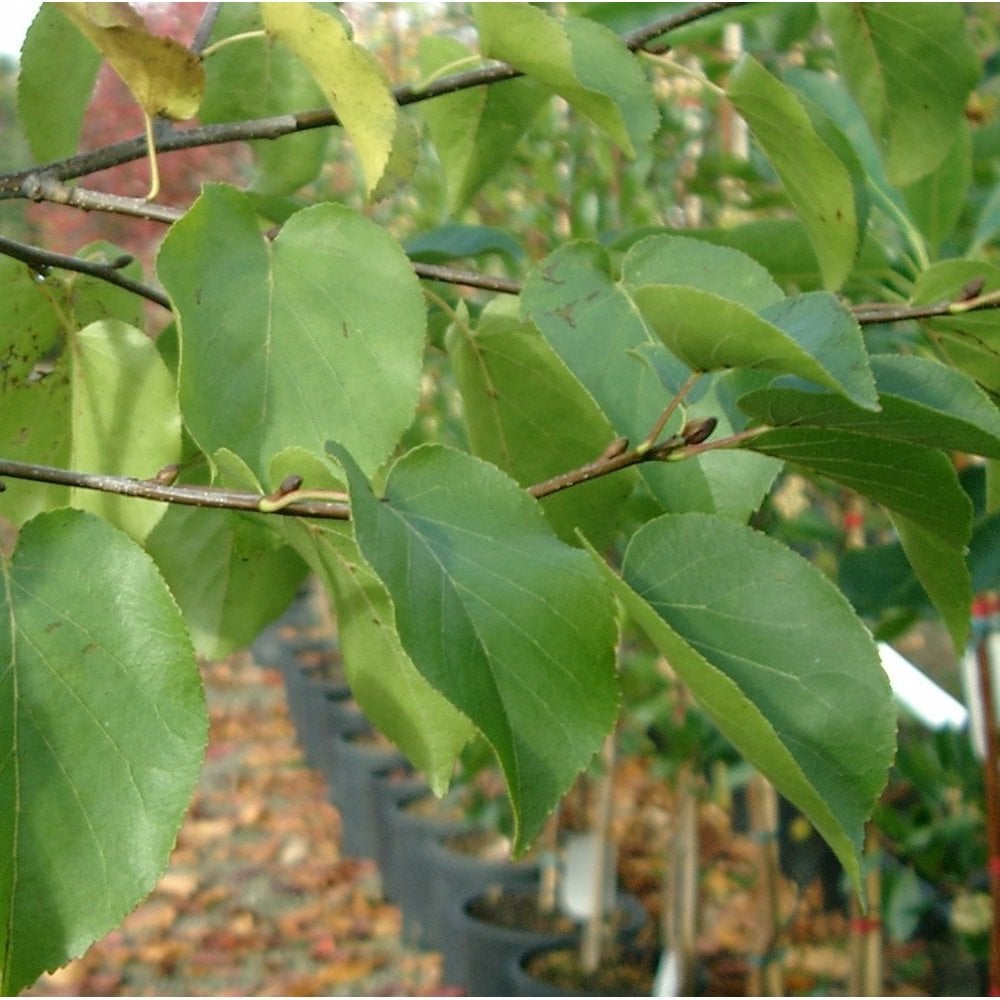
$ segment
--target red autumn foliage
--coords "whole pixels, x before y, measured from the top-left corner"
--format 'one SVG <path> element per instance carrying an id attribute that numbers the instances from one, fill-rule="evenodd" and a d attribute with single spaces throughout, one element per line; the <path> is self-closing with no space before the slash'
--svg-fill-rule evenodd
<path id="1" fill-rule="evenodd" d="M 135 256 L 151 272 L 154 253 L 164 235 L 164 224 L 108 213 L 86 213 L 74 208 L 45 203 L 30 206 L 27 214 L 38 244 L 54 251 L 71 254 L 95 240 L 108 240 Z M 186 209 L 198 195 L 202 184 L 210 180 L 237 181 L 250 160 L 246 147 L 226 145 L 186 150 L 160 155 L 159 162 L 161 182 L 157 203 Z M 140 108 L 116 73 L 106 63 L 99 73 L 92 100 L 85 116 L 79 152 L 86 152 L 143 134 L 144 126 Z M 203 2 L 185 3 L 148 3 L 136 5 L 151 32 L 171 37 L 189 46 L 207 5 Z M 119 195 L 142 198 L 148 193 L 150 182 L 149 163 L 144 158 L 81 178 L 75 183 L 86 188 Z"/>

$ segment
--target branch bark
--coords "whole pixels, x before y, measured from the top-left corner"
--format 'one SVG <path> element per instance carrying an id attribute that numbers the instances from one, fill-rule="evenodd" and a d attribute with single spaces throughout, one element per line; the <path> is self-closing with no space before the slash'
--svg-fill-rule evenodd
<path id="1" fill-rule="evenodd" d="M 159 154 L 198 147 L 259 139 L 273 139 L 307 130 L 341 125 L 340 120 L 331 109 L 316 109 L 290 114 L 238 122 L 178 129 L 166 122 L 160 122 L 154 143 Z M 24 188 L 34 174 L 60 181 L 71 180 L 145 157 L 148 153 L 147 138 L 143 135 L 86 153 L 36 166 L 25 170 L 0 175 L 0 200 L 33 197 Z M 442 78 L 421 89 L 406 85 L 394 89 L 394 96 L 401 107 L 464 90 L 494 84 L 524 75 L 510 65 L 502 63 Z M 700 4 L 679 13 L 660 19 L 623 37 L 623 42 L 633 53 L 642 50 L 651 40 L 682 26 L 728 8 L 742 5 L 733 1 Z"/>

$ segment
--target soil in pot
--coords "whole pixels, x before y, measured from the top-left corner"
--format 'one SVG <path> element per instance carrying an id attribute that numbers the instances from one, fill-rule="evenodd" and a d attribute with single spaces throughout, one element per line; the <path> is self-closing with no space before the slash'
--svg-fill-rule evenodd
<path id="1" fill-rule="evenodd" d="M 452 970 L 446 969 L 446 978 L 465 988 L 469 996 L 506 996 L 518 994 L 511 980 L 512 967 L 520 954 L 537 947 L 572 942 L 578 934 L 577 924 L 557 911 L 553 913 L 540 910 L 538 903 L 538 891 L 536 887 L 499 893 L 486 892 L 466 902 L 456 901 L 451 914 L 448 931 L 456 948 L 452 968 L 457 975 L 447 974 Z"/>
<path id="2" fill-rule="evenodd" d="M 610 954 L 594 972 L 582 969 L 579 951 L 577 947 L 555 947 L 536 951 L 524 956 L 512 976 L 514 984 L 520 995 L 589 996 L 651 996 L 659 953 L 652 949 L 618 949 L 616 954 Z"/>
<path id="3" fill-rule="evenodd" d="M 465 907 L 466 913 L 472 918 L 498 927 L 544 934 L 573 935 L 577 930 L 577 923 L 557 910 L 544 911 L 539 908 L 538 892 L 486 892 L 469 902 Z"/>

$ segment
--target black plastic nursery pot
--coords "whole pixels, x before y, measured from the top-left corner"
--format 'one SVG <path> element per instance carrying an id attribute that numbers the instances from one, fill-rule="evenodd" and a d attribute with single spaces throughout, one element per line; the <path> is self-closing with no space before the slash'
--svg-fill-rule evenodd
<path id="1" fill-rule="evenodd" d="M 512 965 L 526 952 L 546 946 L 571 944 L 578 938 L 578 928 L 574 921 L 560 913 L 542 914 L 538 908 L 538 887 L 509 889 L 503 893 L 482 893 L 470 899 L 456 901 L 450 914 L 449 931 L 457 953 L 454 983 L 464 987 L 469 996 L 517 996 L 511 976 Z"/>
<path id="2" fill-rule="evenodd" d="M 482 894 L 468 901 L 454 913 L 455 929 L 464 943 L 466 966 L 464 984 L 470 996 L 522 995 L 522 985 L 515 981 L 514 972 L 523 955 L 544 949 L 567 948 L 571 953 L 577 949 L 581 938 L 581 925 L 562 914 L 539 913 L 537 888 L 527 892 L 523 890 Z M 630 947 L 647 922 L 647 915 L 639 900 L 629 894 L 619 894 L 611 918 L 610 936 L 619 948 Z"/>
<path id="3" fill-rule="evenodd" d="M 460 984 L 465 982 L 467 967 L 465 946 L 455 931 L 455 906 L 487 891 L 497 892 L 505 888 L 520 888 L 536 891 L 540 872 L 538 860 L 531 858 L 513 862 L 507 855 L 506 841 L 489 830 L 470 829 L 463 832 L 427 842 L 426 849 L 430 871 L 431 894 L 430 909 L 426 926 L 426 946 L 442 952 L 443 976 L 446 982 Z"/>
<path id="4" fill-rule="evenodd" d="M 404 769 L 409 766 L 405 756 L 397 749 L 379 741 L 371 729 L 354 735 L 336 734 L 331 737 L 332 765 L 335 776 L 335 786 L 331 791 L 331 800 L 340 813 L 342 829 L 341 851 L 344 855 L 374 859 L 378 859 L 380 843 L 380 828 L 375 790 L 375 778 L 397 769 Z"/>
<path id="5" fill-rule="evenodd" d="M 376 779 L 376 794 L 381 836 L 379 860 L 385 897 L 401 906 L 404 938 L 413 945 L 434 948 L 440 936 L 433 924 L 432 912 L 434 875 L 430 857 L 430 847 L 432 843 L 467 829 L 467 824 L 457 806 L 437 798 L 422 780 L 387 774 Z"/>

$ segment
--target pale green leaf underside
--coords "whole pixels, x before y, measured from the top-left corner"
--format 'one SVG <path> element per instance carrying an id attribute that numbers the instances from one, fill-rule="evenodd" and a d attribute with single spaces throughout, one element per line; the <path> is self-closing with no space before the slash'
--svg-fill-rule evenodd
<path id="1" fill-rule="evenodd" d="M 636 289 L 633 296 L 638 309 L 669 351 L 694 370 L 709 371 L 740 367 L 793 374 L 833 390 L 869 409 L 877 408 L 877 395 L 859 330 L 851 315 L 827 293 L 817 292 L 786 299 L 768 307 L 759 314 L 730 299 L 694 288 L 672 285 L 651 285 Z"/>
<path id="2" fill-rule="evenodd" d="M 207 720 L 197 664 L 179 612 L 151 560 L 127 536 L 90 514 L 62 510 L 40 515 L 25 526 L 9 564 L 4 567 L 0 630 L 0 916 L 1 987 L 8 996 L 79 954 L 116 924 L 149 892 L 164 869 L 199 773 L 207 732 Z"/>
<path id="3" fill-rule="evenodd" d="M 690 373 L 690 369 L 670 353 L 646 324 L 633 299 L 631 285 L 613 280 L 608 252 L 594 243 L 571 243 L 550 255 L 529 274 L 522 297 L 522 312 L 536 324 L 552 347 L 603 411 L 618 434 L 638 443 L 649 433 L 666 405 Z M 649 463 L 641 467 L 641 475 L 664 509 L 716 512 L 743 519 L 757 507 L 773 475 L 769 462 L 731 463 L 706 455 L 680 463 Z M 684 267 L 686 279 L 709 288 L 718 287 L 712 264 L 725 264 L 733 278 L 733 292 L 754 306 L 773 301 L 779 293 L 754 261 L 742 253 L 724 248 L 691 248 L 689 239 L 658 236 L 637 243 L 623 261 L 624 280 L 662 280 L 673 266 Z M 683 415 L 679 410 L 664 432 L 668 434 L 679 431 Z"/>
<path id="4" fill-rule="evenodd" d="M 383 501 L 376 498 L 349 456 L 339 448 L 333 451 L 348 472 L 358 546 L 394 600 L 397 629 L 405 651 L 428 681 L 473 722 L 494 749 L 505 775 L 515 814 L 515 851 L 523 850 L 539 832 L 545 819 L 600 746 L 616 717 L 618 701 L 614 659 L 616 624 L 603 587 L 586 554 L 559 541 L 549 530 L 534 502 L 497 468 L 460 452 L 427 445 L 405 456 L 392 468 Z"/>
<path id="5" fill-rule="evenodd" d="M 385 587 L 367 564 L 346 527 L 320 526 L 290 519 L 282 525 L 288 539 L 324 583 L 331 598 L 338 621 L 338 639 L 351 692 L 372 723 L 402 751 L 438 794 L 444 794 L 453 775 L 455 760 L 474 732 L 471 723 L 424 679 L 403 650 L 395 627 L 393 603 Z"/>

